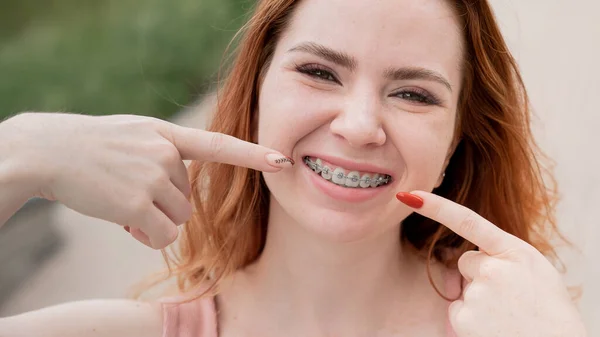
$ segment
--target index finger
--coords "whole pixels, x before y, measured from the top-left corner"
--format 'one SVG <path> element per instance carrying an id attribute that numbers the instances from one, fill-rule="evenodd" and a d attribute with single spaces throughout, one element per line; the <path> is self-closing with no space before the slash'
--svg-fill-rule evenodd
<path id="1" fill-rule="evenodd" d="M 498 255 L 518 246 L 519 239 L 512 235 L 504 231 L 489 221 L 470 209 L 466 207 L 434 194 L 421 191 L 414 191 L 409 193 L 420 197 L 423 201 L 422 206 L 418 208 L 413 207 L 417 213 L 436 221 L 445 226 L 457 234 L 479 247 L 480 250 L 490 255 Z"/>
<path id="2" fill-rule="evenodd" d="M 276 172 L 286 167 L 290 167 L 295 163 L 292 159 L 272 149 L 236 138 L 229 135 L 197 129 L 182 127 L 173 125 L 170 134 L 171 138 L 170 141 L 176 146 L 183 160 L 198 160 L 208 162 L 216 162 L 245 167 L 266 172 Z"/>

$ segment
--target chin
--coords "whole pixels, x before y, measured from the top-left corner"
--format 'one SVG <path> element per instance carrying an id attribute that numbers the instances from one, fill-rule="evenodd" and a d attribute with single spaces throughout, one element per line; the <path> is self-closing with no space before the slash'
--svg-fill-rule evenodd
<path id="1" fill-rule="evenodd" d="M 356 242 L 371 238 L 376 237 L 392 229 L 399 226 L 400 221 L 396 222 L 385 221 L 374 216 L 370 216 L 357 217 L 350 213 L 333 211 L 326 209 L 317 210 L 311 215 L 300 214 L 300 218 L 298 219 L 297 223 L 316 235 L 321 237 L 326 240 L 339 243 L 345 243 Z"/>
<path id="2" fill-rule="evenodd" d="M 291 198 L 287 193 L 277 196 L 277 191 L 271 191 L 271 204 L 272 220 L 284 222 L 289 225 L 298 227 L 301 232 L 306 232 L 323 240 L 338 243 L 348 243 L 361 241 L 377 237 L 391 232 L 397 232 L 401 222 L 410 214 L 410 210 L 392 202 L 378 207 L 356 207 L 356 205 L 341 205 L 337 203 L 324 204 L 322 200 L 318 201 L 307 198 L 298 193 Z"/>

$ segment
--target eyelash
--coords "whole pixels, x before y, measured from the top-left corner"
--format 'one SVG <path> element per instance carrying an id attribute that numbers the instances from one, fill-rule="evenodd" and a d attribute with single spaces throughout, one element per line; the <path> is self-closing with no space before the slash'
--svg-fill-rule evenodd
<path id="1" fill-rule="evenodd" d="M 311 77 L 321 80 L 334 82 L 338 84 L 342 84 L 337 79 L 333 73 L 325 68 L 315 64 L 306 64 L 304 65 L 296 65 L 296 70 L 301 73 L 305 74 Z M 320 72 L 320 75 L 316 74 Z"/>
<path id="2" fill-rule="evenodd" d="M 437 97 L 422 89 L 416 88 L 408 90 L 402 90 L 392 95 L 392 96 L 409 101 L 414 103 L 426 105 L 440 105 L 441 101 Z M 303 65 L 296 65 L 296 70 L 301 73 L 319 80 L 333 82 L 341 85 L 340 81 L 336 78 L 334 74 L 326 68 L 315 64 L 307 64 Z"/>

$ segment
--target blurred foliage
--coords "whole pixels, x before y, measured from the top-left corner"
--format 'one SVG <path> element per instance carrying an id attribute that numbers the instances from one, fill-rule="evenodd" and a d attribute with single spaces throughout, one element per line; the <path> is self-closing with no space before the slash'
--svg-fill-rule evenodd
<path id="1" fill-rule="evenodd" d="M 24 111 L 65 111 L 92 114 L 137 114 L 167 118 L 187 105 L 191 105 L 214 81 L 226 47 L 237 30 L 244 22 L 253 5 L 251 0 L 3 0 L 0 9 L 0 120 L 9 115 Z"/>

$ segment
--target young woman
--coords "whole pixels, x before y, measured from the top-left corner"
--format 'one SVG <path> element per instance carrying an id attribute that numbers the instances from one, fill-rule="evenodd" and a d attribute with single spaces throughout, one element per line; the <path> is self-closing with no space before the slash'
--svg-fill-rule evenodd
<path id="1" fill-rule="evenodd" d="M 546 235 L 556 232 L 553 188 L 545 186 L 537 148 L 530 131 L 528 100 L 520 75 L 486 1 L 336 0 L 262 0 L 246 27 L 237 58 L 219 94 L 219 104 L 209 131 L 194 130 L 143 117 L 125 116 L 93 117 L 75 115 L 27 113 L 0 123 L 0 221 L 4 221 L 32 195 L 55 199 L 80 212 L 120 224 L 138 240 L 156 249 L 163 248 L 178 238 L 177 224 L 185 222 L 170 266 L 181 295 L 151 303 L 131 301 L 90 301 L 66 304 L 0 320 L 0 336 L 129 336 L 200 337 L 248 336 L 586 336 L 582 321 L 558 273 L 547 258 L 555 255 Z M 188 175 L 181 159 L 194 159 Z"/>

